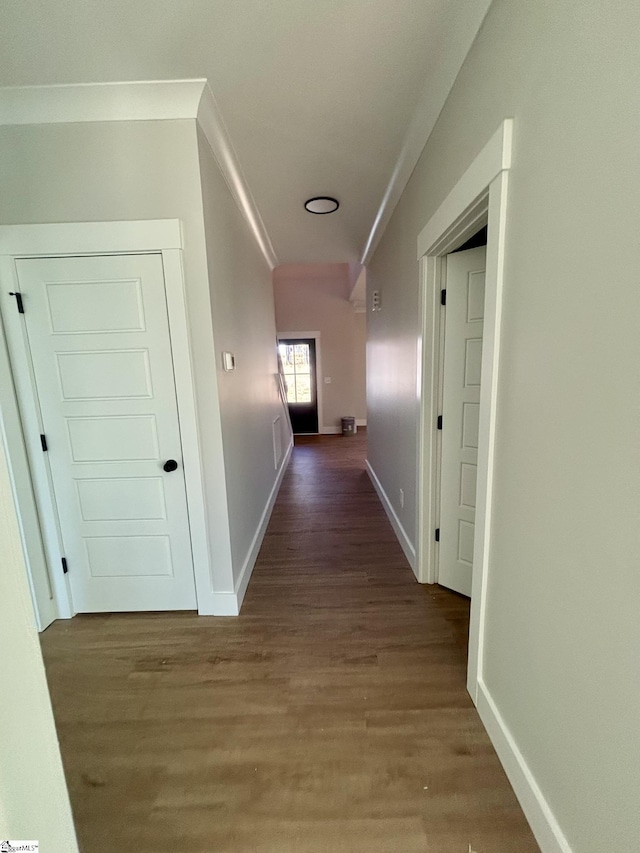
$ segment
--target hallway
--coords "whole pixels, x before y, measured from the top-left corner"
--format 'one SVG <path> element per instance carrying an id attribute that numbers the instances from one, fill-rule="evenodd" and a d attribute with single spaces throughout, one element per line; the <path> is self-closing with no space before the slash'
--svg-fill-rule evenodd
<path id="1" fill-rule="evenodd" d="M 42 636 L 43 652 L 82 853 L 254 853 L 535 853 L 538 849 L 465 688 L 468 602 L 444 589 L 417 585 L 365 471 L 366 435 L 299 438 L 239 618 L 198 617 L 190 613 L 82 616 L 54 623 Z"/>

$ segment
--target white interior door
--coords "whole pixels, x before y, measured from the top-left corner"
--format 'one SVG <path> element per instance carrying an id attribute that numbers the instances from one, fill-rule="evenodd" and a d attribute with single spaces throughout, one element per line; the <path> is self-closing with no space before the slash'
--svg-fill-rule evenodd
<path id="1" fill-rule="evenodd" d="M 438 582 L 469 597 L 471 592 L 475 520 L 479 406 L 484 308 L 486 249 L 482 247 L 448 255 L 446 261 L 446 300 L 443 384 L 439 573 Z"/>
<path id="2" fill-rule="evenodd" d="M 23 259 L 16 262 L 36 386 L 74 608 L 81 612 L 195 609 L 195 588 L 162 260 L 160 254 L 134 255 Z"/>

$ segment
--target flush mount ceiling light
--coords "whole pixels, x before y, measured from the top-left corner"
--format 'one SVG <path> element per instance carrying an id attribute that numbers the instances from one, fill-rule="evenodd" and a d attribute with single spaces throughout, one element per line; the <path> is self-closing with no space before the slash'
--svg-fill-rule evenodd
<path id="1" fill-rule="evenodd" d="M 335 198 L 322 196 L 309 199 L 304 204 L 305 209 L 309 212 L 319 215 L 329 214 L 335 212 L 339 207 L 339 202 Z"/>

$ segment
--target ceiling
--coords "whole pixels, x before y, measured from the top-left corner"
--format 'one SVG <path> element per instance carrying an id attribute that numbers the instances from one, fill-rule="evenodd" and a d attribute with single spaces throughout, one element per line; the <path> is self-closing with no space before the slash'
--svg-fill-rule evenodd
<path id="1" fill-rule="evenodd" d="M 161 0 L 2 0 L 0 16 L 0 86 L 13 86 L 207 77 L 214 93 L 250 189 L 280 263 L 359 262 L 368 256 L 405 184 L 484 17 L 491 0 Z M 322 194 L 338 197 L 341 209 L 329 216 L 314 216 L 303 209 L 305 199 Z"/>

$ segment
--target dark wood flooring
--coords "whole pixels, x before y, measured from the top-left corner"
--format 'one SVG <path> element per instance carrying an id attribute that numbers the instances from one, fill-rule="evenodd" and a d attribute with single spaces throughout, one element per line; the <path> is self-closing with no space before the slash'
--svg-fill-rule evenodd
<path id="1" fill-rule="evenodd" d="M 42 645 L 82 853 L 334 853 L 533 853 L 539 851 L 465 688 L 468 601 L 441 588 L 417 585 L 364 470 L 366 435 L 298 439 L 239 618 L 198 617 L 190 613 L 81 616 L 53 624 L 42 636 Z"/>

